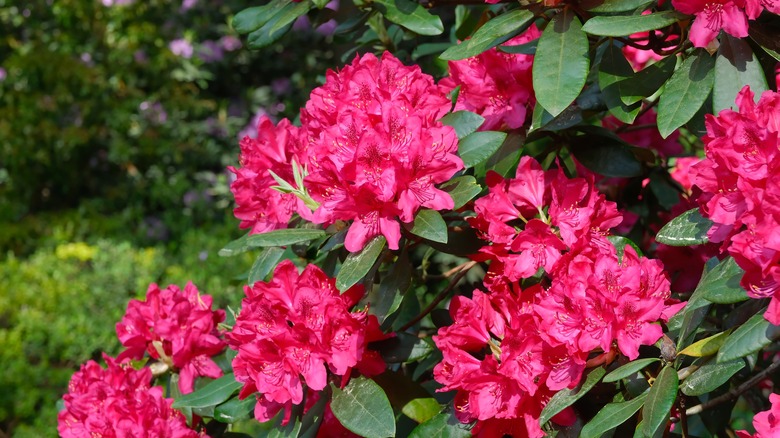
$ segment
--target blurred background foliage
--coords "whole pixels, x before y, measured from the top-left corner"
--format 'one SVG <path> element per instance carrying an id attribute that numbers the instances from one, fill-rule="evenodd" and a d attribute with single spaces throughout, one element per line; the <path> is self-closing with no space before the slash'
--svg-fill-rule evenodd
<path id="1" fill-rule="evenodd" d="M 0 367 L 0 436 L 39 437 L 56 436 L 57 402 L 80 363 L 99 358 L 101 349 L 115 355 L 118 346 L 113 329 L 131 297 L 143 297 L 149 282 L 185 284 L 190 279 L 221 306 L 241 301 L 240 281 L 231 280 L 252 264 L 217 257 L 218 248 L 241 234 L 231 214 L 232 200 L 228 188 L 231 174 L 224 168 L 236 164 L 239 138 L 246 134 L 253 118 L 265 113 L 275 119 L 294 114 L 327 69 L 337 65 L 341 56 L 326 25 L 315 31 L 305 22 L 282 44 L 254 52 L 246 50 L 229 25 L 232 15 L 250 5 L 246 0 L 0 0 L 0 159 Z"/>

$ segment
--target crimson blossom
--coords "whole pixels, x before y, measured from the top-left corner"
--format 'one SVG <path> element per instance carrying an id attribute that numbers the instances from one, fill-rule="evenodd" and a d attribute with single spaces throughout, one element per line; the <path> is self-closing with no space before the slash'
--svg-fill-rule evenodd
<path id="1" fill-rule="evenodd" d="M 753 423 L 756 433 L 752 435 L 744 430 L 735 432 L 739 438 L 770 438 L 780 436 L 780 394 L 771 394 L 769 397 L 771 404 L 770 410 L 760 412 L 754 416 Z"/>
<path id="2" fill-rule="evenodd" d="M 363 294 L 362 286 L 355 286 L 341 295 L 335 286 L 335 281 L 314 265 L 308 265 L 300 274 L 292 262 L 285 260 L 277 266 L 270 282 L 259 282 L 245 288 L 246 297 L 242 302 L 241 311 L 232 330 L 227 336 L 230 347 L 239 351 L 232 364 L 236 380 L 245 384 L 238 397 L 242 399 L 254 394 L 258 401 L 254 413 L 257 420 L 263 422 L 272 418 L 283 408 L 288 419 L 291 405 L 303 403 L 306 388 L 315 391 L 322 390 L 327 384 L 328 371 L 347 380 L 354 366 L 365 375 L 380 374 L 384 369 L 384 363 L 378 353 L 367 350 L 367 343 L 383 338 L 377 318 L 364 312 L 349 312 Z"/>
<path id="3" fill-rule="evenodd" d="M 224 350 L 226 343 L 219 336 L 217 325 L 225 319 L 225 310 L 212 310 L 212 298 L 208 295 L 201 295 L 190 281 L 182 291 L 175 284 L 161 290 L 156 284 L 151 284 L 148 288 L 145 301 L 132 300 L 128 303 L 127 312 L 116 326 L 116 331 L 120 341 L 127 349 L 118 356 L 119 361 L 126 358 L 141 359 L 146 351 L 152 358 L 160 361 L 179 374 L 179 388 L 183 394 L 192 392 L 195 378 L 199 376 L 217 378 L 222 375 L 222 369 L 210 358 Z"/>
<path id="4" fill-rule="evenodd" d="M 704 138 L 706 158 L 690 170 L 693 181 L 703 192 L 698 199 L 702 215 L 715 222 L 707 234 L 711 242 L 723 242 L 723 246 L 745 272 L 741 284 L 752 298 L 772 298 L 764 317 L 773 324 L 780 324 L 780 236 L 777 232 L 780 227 L 780 94 L 770 91 L 764 92 L 757 104 L 748 86 L 739 92 L 736 101 L 739 111 L 723 110 L 718 116 L 706 115 L 707 134 Z"/>
<path id="5" fill-rule="evenodd" d="M 689 32 L 689 38 L 695 47 L 705 47 L 717 37 L 718 33 L 722 30 L 731 35 L 738 38 L 748 37 L 748 19 L 755 20 L 765 9 L 775 14 L 780 13 L 780 3 L 773 0 L 768 1 L 764 0 L 672 0 L 673 7 L 683 13 L 696 16 Z"/>
<path id="6" fill-rule="evenodd" d="M 104 359 L 108 368 L 103 368 L 96 362 L 91 360 L 81 366 L 80 370 L 73 375 L 68 386 L 68 393 L 63 396 L 65 408 L 58 413 L 58 432 L 62 438 L 102 437 L 107 438 L 206 438 L 205 432 L 200 434 L 189 428 L 183 415 L 172 407 L 173 399 L 163 397 L 163 387 L 149 387 L 153 375 L 148 367 L 137 371 L 131 367 L 128 360 L 118 361 L 104 354 Z"/>

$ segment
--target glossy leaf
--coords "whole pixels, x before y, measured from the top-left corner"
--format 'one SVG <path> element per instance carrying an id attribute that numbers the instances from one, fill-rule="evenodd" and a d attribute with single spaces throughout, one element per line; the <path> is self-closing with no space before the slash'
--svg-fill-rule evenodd
<path id="1" fill-rule="evenodd" d="M 602 56 L 599 66 L 598 78 L 599 86 L 602 92 L 602 96 L 610 113 L 623 123 L 629 124 L 633 123 L 638 114 L 641 107 L 641 103 L 637 102 L 631 105 L 625 104 L 621 98 L 620 82 L 631 78 L 634 74 L 633 69 L 623 54 L 622 49 L 616 45 L 613 40 L 607 47 Z"/>
<path id="2" fill-rule="evenodd" d="M 386 241 L 384 237 L 380 235 L 370 240 L 360 252 L 352 253 L 346 258 L 339 271 L 336 278 L 336 285 L 338 289 L 343 292 L 363 279 L 374 264 L 384 248 Z"/>
<path id="3" fill-rule="evenodd" d="M 439 212 L 435 210 L 427 209 L 421 209 L 416 214 L 412 225 L 409 231 L 415 235 L 431 241 L 442 243 L 447 243 L 448 234 L 447 233 L 447 225 Z"/>
<path id="4" fill-rule="evenodd" d="M 600 133 L 596 131 L 575 137 L 570 140 L 570 150 L 583 165 L 589 169 L 604 176 L 617 177 L 630 177 L 642 175 L 644 167 L 633 152 L 634 148 L 626 144 L 608 132 Z"/>
<path id="5" fill-rule="evenodd" d="M 434 348 L 430 343 L 416 336 L 403 332 L 399 332 L 393 337 L 380 341 L 374 343 L 372 348 L 380 353 L 385 362 L 390 363 L 408 363 L 418 361 L 432 352 Z"/>
<path id="6" fill-rule="evenodd" d="M 466 168 L 472 167 L 486 160 L 499 149 L 507 134 L 502 132 L 488 131 L 475 132 L 465 137 L 459 141 L 458 150 L 458 154 L 463 161 Z"/>
<path id="7" fill-rule="evenodd" d="M 677 396 L 679 382 L 677 372 L 675 368 L 670 365 L 664 368 L 659 374 L 649 392 L 643 408 L 643 420 L 642 429 L 644 436 L 653 437 L 657 430 L 665 426 L 668 421 L 671 409 L 673 406 Z"/>
<path id="8" fill-rule="evenodd" d="M 656 235 L 657 242 L 672 246 L 687 246 L 703 244 L 709 242 L 707 233 L 714 223 L 707 218 L 703 218 L 699 212 L 698 208 L 694 208 L 673 219 L 663 227 Z"/>
<path id="9" fill-rule="evenodd" d="M 731 331 L 726 331 L 698 341 L 690 345 L 678 352 L 678 355 L 685 355 L 693 357 L 703 357 L 715 354 L 723 344 Z"/>
<path id="10" fill-rule="evenodd" d="M 217 405 L 227 400 L 236 391 L 244 385 L 236 381 L 234 376 L 231 372 L 209 383 L 203 387 L 193 392 L 175 400 L 173 404 L 174 408 L 188 407 L 193 408 L 204 408 Z"/>
<path id="11" fill-rule="evenodd" d="M 425 422 L 417 426 L 410 434 L 408 438 L 468 438 L 472 436 L 468 425 L 463 424 L 450 412 L 442 412 Z"/>
<path id="12" fill-rule="evenodd" d="M 290 3 L 290 0 L 274 0 L 265 5 L 246 8 L 235 15 L 231 23 L 232 27 L 240 34 L 247 34 L 258 29 L 268 22 L 268 20 L 274 17 L 278 11 Z"/>
<path id="13" fill-rule="evenodd" d="M 746 41 L 725 33 L 720 39 L 718 55 L 716 59 L 713 94 L 713 110 L 715 114 L 726 108 L 736 109 L 735 99 L 738 93 L 745 85 L 749 85 L 756 98 L 769 88 L 762 67 Z"/>
<path id="14" fill-rule="evenodd" d="M 636 73 L 630 78 L 620 82 L 619 86 L 621 99 L 626 105 L 630 105 L 654 94 L 660 89 L 673 74 L 678 57 L 670 56 L 648 66 Z"/>
<path id="15" fill-rule="evenodd" d="M 274 268 L 282 257 L 282 256 L 285 251 L 283 248 L 275 247 L 268 247 L 262 251 L 250 269 L 247 281 L 250 285 L 265 278 Z"/>
<path id="16" fill-rule="evenodd" d="M 664 139 L 678 128 L 690 120 L 702 106 L 713 88 L 715 59 L 703 50 L 698 50 L 694 55 L 685 60 L 666 83 L 664 90 L 659 99 L 657 121 L 659 132 Z"/>
<path id="17" fill-rule="evenodd" d="M 442 407 L 436 399 L 432 397 L 425 398 L 416 398 L 411 400 L 402 407 L 402 413 L 418 423 L 422 423 L 430 419 L 435 416 L 441 411 Z"/>
<path id="18" fill-rule="evenodd" d="M 233 256 L 247 251 L 255 247 L 265 247 L 282 246 L 314 240 L 326 236 L 326 234 L 323 230 L 313 229 L 303 229 L 293 228 L 276 230 L 260 234 L 248 235 L 242 237 L 231 242 L 218 252 L 220 256 Z"/>
<path id="19" fill-rule="evenodd" d="M 284 35 L 290 28 L 295 20 L 309 11 L 312 6 L 312 2 L 292 2 L 285 5 L 271 16 L 266 23 L 256 30 L 250 33 L 247 39 L 247 44 L 250 49 L 259 49 L 271 45 Z"/>
<path id="20" fill-rule="evenodd" d="M 477 30 L 471 38 L 466 40 L 455 46 L 453 46 L 443 52 L 440 58 L 446 60 L 460 60 L 475 56 L 489 49 L 505 42 L 522 32 L 534 17 L 533 13 L 527 10 L 516 9 L 500 15 L 490 20 Z"/>
<path id="21" fill-rule="evenodd" d="M 618 381 L 624 378 L 632 376 L 649 365 L 661 360 L 658 358 L 645 358 L 643 359 L 638 359 L 630 362 L 612 371 L 605 376 L 603 380 L 606 383 Z"/>
<path id="22" fill-rule="evenodd" d="M 408 290 L 411 283 L 411 267 L 408 255 L 403 251 L 393 265 L 387 275 L 383 277 L 378 288 L 373 288 L 368 292 L 369 308 L 369 313 L 375 315 L 382 324 L 388 316 L 397 310 L 401 303 L 404 293 Z"/>
<path id="23" fill-rule="evenodd" d="M 765 320 L 762 311 L 752 317 L 737 329 L 728 337 L 719 350 L 717 358 L 718 363 L 728 362 L 751 354 L 767 346 L 780 336 L 780 326 L 775 326 Z"/>
<path id="24" fill-rule="evenodd" d="M 633 11 L 643 9 L 650 4 L 653 0 L 605 0 L 597 2 L 596 6 L 587 9 L 592 13 L 609 13 Z"/>
<path id="25" fill-rule="evenodd" d="M 441 122 L 445 125 L 450 126 L 454 128 L 459 139 L 463 138 L 474 132 L 484 123 L 485 119 L 481 116 L 472 112 L 463 110 L 453 112 L 442 117 Z"/>
<path id="26" fill-rule="evenodd" d="M 583 87 L 587 78 L 590 64 L 588 53 L 589 47 L 586 34 L 582 30 L 582 25 L 572 9 L 566 8 L 554 16 L 543 31 L 537 46 L 537 52 L 533 65 L 533 86 L 538 102 L 553 116 L 559 115 L 576 99 Z"/>
<path id="27" fill-rule="evenodd" d="M 723 363 L 709 362 L 703 365 L 684 380 L 680 387 L 681 391 L 686 395 L 691 396 L 696 396 L 708 393 L 716 389 L 725 383 L 745 366 L 745 361 L 742 359 L 737 359 Z"/>
<path id="28" fill-rule="evenodd" d="M 674 11 L 664 11 L 645 15 L 596 16 L 592 18 L 585 23 L 582 30 L 587 33 L 600 36 L 627 36 L 635 33 L 658 29 L 668 26 L 678 21 L 680 15 Z"/>
<path id="29" fill-rule="evenodd" d="M 351 431 L 366 438 L 384 438 L 394 436 L 396 430 L 395 419 L 392 408 L 382 388 L 373 381 L 365 377 L 359 377 L 351 380 L 343 390 L 332 385 L 333 395 L 331 406 L 333 413 L 342 424 Z"/>
<path id="30" fill-rule="evenodd" d="M 478 184 L 473 176 L 469 175 L 464 175 L 452 179 L 441 186 L 441 189 L 447 192 L 452 198 L 454 202 L 454 206 L 453 209 L 456 210 L 462 207 L 482 191 L 482 187 Z"/>
<path id="31" fill-rule="evenodd" d="M 440 18 L 436 15 L 432 14 L 421 5 L 410 0 L 374 0 L 374 3 L 380 5 L 380 10 L 388 20 L 414 32 L 420 35 L 432 36 L 441 34 L 444 28 Z"/>
<path id="32" fill-rule="evenodd" d="M 570 389 L 566 388 L 559 391 L 550 399 L 548 403 L 542 411 L 540 415 L 539 423 L 543 425 L 554 416 L 573 404 L 583 396 L 599 382 L 605 373 L 604 368 L 599 367 L 592 370 L 578 387 L 574 389 Z"/>
<path id="33" fill-rule="evenodd" d="M 749 299 L 747 293 L 742 287 L 740 282 L 744 272 L 737 264 L 735 260 L 729 256 L 724 259 L 715 267 L 701 280 L 700 285 L 704 290 L 702 297 L 711 302 L 721 304 L 730 304 L 740 302 Z"/>
<path id="34" fill-rule="evenodd" d="M 256 403 L 256 399 L 252 394 L 243 400 L 240 400 L 236 397 L 229 400 L 216 406 L 214 413 L 214 419 L 221 422 L 228 423 L 232 423 L 249 418 L 250 411 L 252 413 Z"/>
<path id="35" fill-rule="evenodd" d="M 649 393 L 645 392 L 632 400 L 621 402 L 607 404 L 583 427 L 580 433 L 580 438 L 596 438 L 600 437 L 605 433 L 621 425 L 635 414 L 643 405 Z"/>

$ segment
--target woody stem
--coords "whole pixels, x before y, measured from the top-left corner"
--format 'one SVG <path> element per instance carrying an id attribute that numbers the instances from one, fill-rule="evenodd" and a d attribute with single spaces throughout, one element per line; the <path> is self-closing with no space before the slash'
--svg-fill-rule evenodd
<path id="1" fill-rule="evenodd" d="M 402 326 L 397 332 L 403 332 L 410 328 L 422 319 L 434 309 L 435 309 L 438 304 L 445 299 L 458 283 L 467 273 L 471 268 L 478 263 L 471 261 L 460 266 L 460 271 L 454 276 L 446 287 L 435 297 L 433 301 L 414 318 Z"/>

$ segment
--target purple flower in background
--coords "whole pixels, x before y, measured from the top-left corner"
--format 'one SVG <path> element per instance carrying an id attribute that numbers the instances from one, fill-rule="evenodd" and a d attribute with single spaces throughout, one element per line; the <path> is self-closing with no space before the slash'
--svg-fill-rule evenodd
<path id="1" fill-rule="evenodd" d="M 203 61 L 208 63 L 221 61 L 224 56 L 223 50 L 221 46 L 218 42 L 211 40 L 207 40 L 202 43 L 198 52 L 198 55 Z"/>
<path id="2" fill-rule="evenodd" d="M 134 52 L 134 59 L 136 63 L 142 64 L 146 64 L 148 61 L 148 57 L 145 51 L 140 49 Z"/>
<path id="3" fill-rule="evenodd" d="M 140 114 L 150 121 L 157 124 L 164 124 L 167 120 L 167 113 L 159 102 L 155 102 L 143 101 L 139 106 Z"/>
<path id="4" fill-rule="evenodd" d="M 184 58 L 191 58 L 193 54 L 193 47 L 191 43 L 185 39 L 177 39 L 169 42 L 169 48 L 174 55 L 180 56 Z"/>
<path id="5" fill-rule="evenodd" d="M 131 4 L 135 1 L 133 0 L 102 0 L 102 4 L 107 7 L 116 6 L 123 6 Z"/>
<path id="6" fill-rule="evenodd" d="M 195 6 L 198 2 L 198 0 L 183 0 L 181 6 L 180 10 L 182 11 L 186 11 L 190 9 Z"/>
<path id="7" fill-rule="evenodd" d="M 230 52 L 239 49 L 242 45 L 240 40 L 234 36 L 230 35 L 226 35 L 221 37 L 219 41 L 220 44 L 224 50 Z"/>
<path id="8" fill-rule="evenodd" d="M 239 141 L 245 137 L 256 138 L 257 136 L 257 127 L 261 118 L 264 116 L 269 116 L 265 109 L 261 108 L 256 113 L 247 125 L 238 133 L 238 137 Z"/>
<path id="9" fill-rule="evenodd" d="M 329 36 L 333 34 L 339 24 L 333 19 L 331 19 L 317 27 L 315 31 L 324 36 Z"/>
<path id="10" fill-rule="evenodd" d="M 7 72 L 4 68 L 0 67 L 0 82 L 6 81 L 5 80 L 7 76 Z"/>
<path id="11" fill-rule="evenodd" d="M 289 93 L 291 89 L 291 83 L 290 79 L 285 77 L 286 78 L 278 78 L 273 80 L 270 85 L 273 93 L 276 96 L 281 96 L 285 95 Z"/>
<path id="12" fill-rule="evenodd" d="M 85 52 L 80 55 L 80 57 L 81 61 L 86 65 L 92 67 L 90 66 L 94 66 L 94 64 L 90 53 L 86 52 Z"/>

